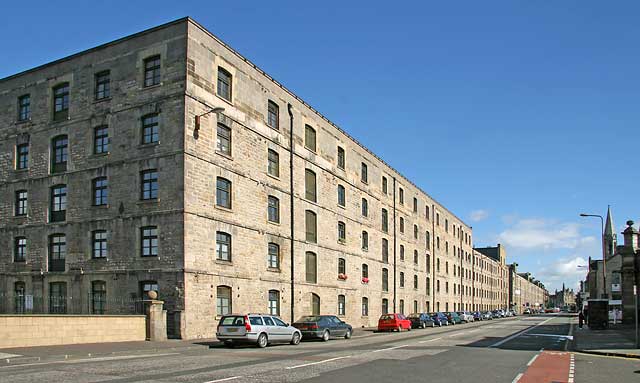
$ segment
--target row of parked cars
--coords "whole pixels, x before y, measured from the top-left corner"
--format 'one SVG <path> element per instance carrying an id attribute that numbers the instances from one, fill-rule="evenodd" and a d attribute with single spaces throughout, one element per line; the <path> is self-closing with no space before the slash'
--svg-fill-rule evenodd
<path id="1" fill-rule="evenodd" d="M 221 318 L 217 328 L 216 337 L 228 347 L 243 343 L 255 344 L 262 348 L 274 343 L 289 343 L 293 345 L 299 344 L 302 339 L 319 339 L 326 342 L 333 337 L 351 339 L 353 332 L 353 327 L 334 315 L 318 315 L 304 316 L 292 324 L 286 323 L 277 316 L 266 314 L 250 313 L 245 315 L 226 315 Z M 515 316 L 515 311 L 495 310 L 494 311 L 413 313 L 406 316 L 398 313 L 384 314 L 379 318 L 377 331 L 409 331 L 413 328 L 421 328 L 453 325 L 510 316 Z"/>

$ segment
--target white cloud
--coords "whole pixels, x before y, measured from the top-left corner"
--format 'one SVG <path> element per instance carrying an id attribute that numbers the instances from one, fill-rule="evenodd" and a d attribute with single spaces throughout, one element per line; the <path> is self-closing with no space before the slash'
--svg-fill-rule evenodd
<path id="1" fill-rule="evenodd" d="M 513 248 L 546 250 L 553 249 L 574 249 L 579 246 L 588 245 L 595 241 L 594 237 L 581 235 L 579 229 L 582 225 L 575 223 L 562 223 L 550 220 L 536 219 L 521 219 L 514 222 L 511 227 L 501 232 L 498 236 L 499 242 L 507 245 Z"/>
<path id="2" fill-rule="evenodd" d="M 489 214 L 487 210 L 480 209 L 476 210 L 475 210 L 470 213 L 470 220 L 474 222 L 478 222 L 488 218 Z"/>
<path id="3" fill-rule="evenodd" d="M 580 256 L 572 256 L 570 257 L 560 259 L 539 269 L 538 273 L 538 277 L 545 285 L 550 293 L 553 293 L 556 289 L 561 290 L 563 282 L 567 288 L 573 288 L 575 292 L 579 287 L 579 282 L 585 278 L 587 270 L 584 266 L 587 266 L 588 260 Z"/>

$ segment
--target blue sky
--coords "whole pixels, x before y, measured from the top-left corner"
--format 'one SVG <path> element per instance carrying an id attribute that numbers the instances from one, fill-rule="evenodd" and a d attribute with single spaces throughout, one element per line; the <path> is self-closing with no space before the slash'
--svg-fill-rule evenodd
<path id="1" fill-rule="evenodd" d="M 518 262 L 522 271 L 531 271 L 553 290 L 564 282 L 573 287 L 584 273 L 575 266 L 585 264 L 588 257 L 600 257 L 599 220 L 578 218 L 580 211 L 604 215 L 610 203 L 619 232 L 627 219 L 640 219 L 637 199 L 640 183 L 637 170 L 640 114 L 640 1 L 568 1 L 558 2 L 510 1 L 427 1 L 365 2 L 328 0 L 310 3 L 297 1 L 261 2 L 235 0 L 231 2 L 191 1 L 125 1 L 9 2 L 2 7 L 0 78 L 188 14 L 322 112 L 475 228 L 475 245 L 505 244 L 509 260 Z"/>

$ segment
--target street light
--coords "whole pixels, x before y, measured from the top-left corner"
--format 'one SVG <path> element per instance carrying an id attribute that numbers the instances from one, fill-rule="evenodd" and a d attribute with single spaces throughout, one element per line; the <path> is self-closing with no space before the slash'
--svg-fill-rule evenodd
<path id="1" fill-rule="evenodd" d="M 583 217 L 596 217 L 600 218 L 601 222 L 601 244 L 602 248 L 603 268 L 603 298 L 608 298 L 607 294 L 606 273 L 606 263 L 605 248 L 604 225 L 604 220 L 603 216 L 594 214 L 589 214 L 581 213 L 580 216 Z M 597 275 L 596 277 L 596 284 L 597 282 Z"/>
<path id="2" fill-rule="evenodd" d="M 221 113 L 226 109 L 222 107 L 215 107 L 213 108 L 212 108 L 207 112 L 195 116 L 195 122 L 194 135 L 197 139 L 200 127 L 200 121 L 201 117 L 205 116 L 211 113 L 217 113 L 215 114 Z"/>

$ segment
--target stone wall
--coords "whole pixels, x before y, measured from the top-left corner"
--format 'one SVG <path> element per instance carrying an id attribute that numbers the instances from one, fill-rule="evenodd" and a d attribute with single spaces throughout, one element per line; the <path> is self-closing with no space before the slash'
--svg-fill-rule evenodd
<path id="1" fill-rule="evenodd" d="M 144 316 L 117 316 L 113 315 L 99 316 L 65 315 L 0 315 L 0 348 L 27 347 L 87 343 L 137 341 L 144 341 L 146 336 L 145 327 L 146 320 Z"/>

